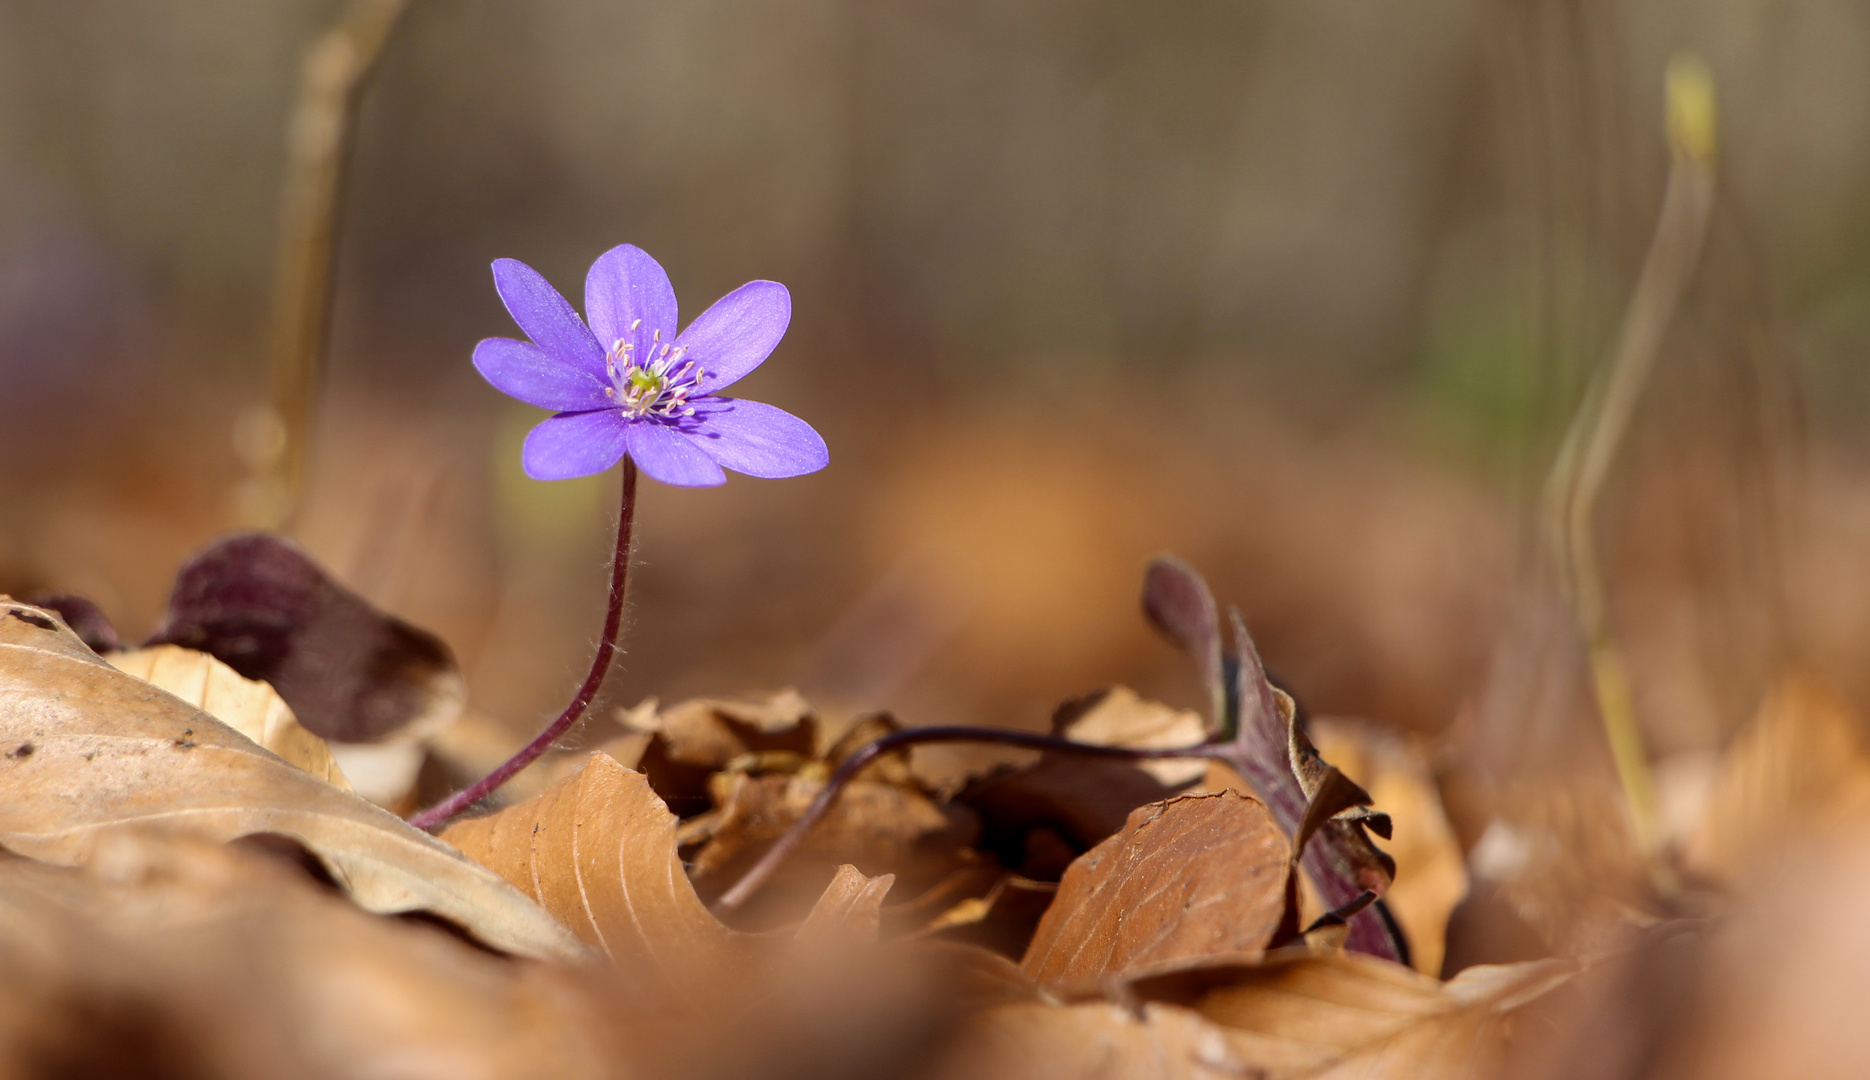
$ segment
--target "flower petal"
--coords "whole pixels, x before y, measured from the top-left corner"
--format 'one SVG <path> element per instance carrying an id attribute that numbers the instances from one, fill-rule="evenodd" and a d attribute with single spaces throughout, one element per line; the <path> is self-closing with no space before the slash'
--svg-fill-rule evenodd
<path id="1" fill-rule="evenodd" d="M 784 478 L 815 472 L 828 464 L 828 451 L 824 440 L 804 421 L 771 405 L 743 399 L 712 398 L 695 401 L 694 425 L 683 433 L 719 465 L 748 475 L 765 478 Z"/>
<path id="2" fill-rule="evenodd" d="M 602 472 L 619 461 L 625 452 L 628 424 L 619 410 L 606 409 L 598 411 L 562 414 L 544 420 L 528 434 L 523 446 L 522 459 L 525 472 L 534 479 L 546 480 L 569 479 Z"/>
<path id="3" fill-rule="evenodd" d="M 594 262 L 586 276 L 585 307 L 590 326 L 601 346 L 607 353 L 618 339 L 629 336 L 639 359 L 647 355 L 657 330 L 663 342 L 673 342 L 678 322 L 677 299 L 666 273 L 656 261 L 637 247 L 625 244 L 607 251 Z M 640 318 L 641 323 L 634 332 L 629 329 Z"/>
<path id="4" fill-rule="evenodd" d="M 567 301 L 535 270 L 513 259 L 498 259 L 492 265 L 497 290 L 512 317 L 538 347 L 560 362 L 583 369 L 601 378 L 604 372 L 604 351 Z"/>
<path id="5" fill-rule="evenodd" d="M 605 382 L 586 371 L 558 361 L 533 344 L 507 338 L 490 338 L 477 343 L 472 362 L 486 380 L 503 393 L 532 405 L 560 411 L 581 411 L 605 408 L 609 403 L 604 396 Z"/>
<path id="6" fill-rule="evenodd" d="M 675 428 L 653 421 L 636 421 L 628 424 L 628 449 L 630 455 L 647 475 L 664 483 L 677 486 L 711 486 L 724 483 L 725 475 L 719 466 Z"/>
<path id="7" fill-rule="evenodd" d="M 704 373 L 699 389 L 702 394 L 712 394 L 742 378 L 765 360 L 782 338 L 790 321 L 791 307 L 789 294 L 783 285 L 770 281 L 752 281 L 721 298 L 684 330 L 675 342 L 687 348 L 687 358 L 696 362 Z"/>

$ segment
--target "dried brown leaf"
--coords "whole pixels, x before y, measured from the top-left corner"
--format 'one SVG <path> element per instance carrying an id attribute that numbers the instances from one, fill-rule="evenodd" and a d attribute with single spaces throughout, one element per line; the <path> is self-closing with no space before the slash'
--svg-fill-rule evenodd
<path id="1" fill-rule="evenodd" d="M 1205 580 L 1190 566 L 1168 556 L 1153 560 L 1145 576 L 1144 609 L 1154 623 L 1198 662 L 1221 714 L 1218 730 L 1231 734 L 1226 761 L 1266 804 L 1287 836 L 1294 838 L 1328 765 L 1310 742 L 1295 702 L 1268 679 L 1255 646 L 1238 611 L 1229 611 L 1233 641 L 1232 650 L 1222 649 L 1217 609 Z M 1304 869 L 1328 911 L 1347 910 L 1387 891 L 1395 865 L 1367 837 L 1362 819 L 1342 814 L 1325 823 L 1313 841 L 1301 845 Z M 1360 909 L 1349 919 L 1346 948 L 1399 961 L 1409 954 L 1376 904 Z"/>
<path id="2" fill-rule="evenodd" d="M 975 778 L 955 796 L 956 801 L 975 809 L 983 817 L 985 847 L 1024 876 L 1055 881 L 1072 859 L 1119 831 L 1135 808 L 1171 798 L 1205 775 L 1207 764 L 1197 760 L 1133 762 L 1048 752 L 1029 765 L 999 768 Z M 1063 703 L 1053 717 L 1053 734 L 1088 744 L 1155 748 L 1194 745 L 1204 738 L 1203 723 L 1198 715 L 1144 699 L 1120 685 Z"/>
<path id="3" fill-rule="evenodd" d="M 893 874 L 869 878 L 850 864 L 839 865 L 832 881 L 794 935 L 797 940 L 808 942 L 827 940 L 857 943 L 874 943 L 879 936 L 882 904 L 895 879 Z"/>
<path id="4" fill-rule="evenodd" d="M 107 655 L 104 659 L 119 670 L 157 686 L 210 715 L 293 764 L 344 790 L 353 790 L 324 740 L 300 725 L 282 698 L 267 683 L 246 679 L 213 656 L 175 646 L 165 645 Z"/>
<path id="5" fill-rule="evenodd" d="M 1284 909 L 1289 846 L 1264 804 L 1239 792 L 1224 792 L 1180 797 L 1135 810 L 1123 830 L 1072 863 L 1021 964 L 1031 978 L 1049 984 L 1091 980 L 1215 956 L 1258 955 L 1278 928 Z"/>
<path id="6" fill-rule="evenodd" d="M 353 1076 L 597 1078 L 621 1072 L 618 1047 L 606 1044 L 603 1002 L 588 983 L 592 971 L 498 958 L 430 925 L 369 916 L 273 859 L 174 832 L 124 828 L 99 832 L 89 864 L 75 870 L 11 856 L 0 857 L 0 1076 L 262 1076 L 284 1080 Z"/>
<path id="7" fill-rule="evenodd" d="M 1057 725 L 1056 733 L 1079 743 L 1154 749 L 1194 746 L 1203 742 L 1208 732 L 1200 715 L 1190 710 L 1181 710 L 1141 697 L 1128 688 L 1117 684 L 1100 694 L 1081 712 Z M 1207 762 L 1202 759 L 1168 759 L 1136 763 L 1168 788 L 1184 787 L 1206 774 Z"/>
<path id="8" fill-rule="evenodd" d="M 1383 898 L 1407 937 L 1412 967 L 1425 974 L 1439 975 L 1445 953 L 1448 916 L 1467 894 L 1468 884 L 1464 853 L 1444 811 L 1434 778 L 1418 750 L 1394 730 L 1366 721 L 1322 718 L 1312 723 L 1312 734 L 1319 752 L 1370 793 L 1374 809 L 1388 814 L 1395 831 L 1383 847 L 1396 860 L 1396 878 Z"/>
<path id="9" fill-rule="evenodd" d="M 812 707 L 793 690 L 785 690 L 761 700 L 694 699 L 634 720 L 637 727 L 654 732 L 636 766 L 649 778 L 652 787 L 672 811 L 685 818 L 709 809 L 708 778 L 744 754 L 781 750 L 810 758 L 818 748 L 819 729 Z"/>
<path id="10" fill-rule="evenodd" d="M 577 773 L 555 783 L 537 797 L 488 816 L 460 822 L 444 831 L 442 838 L 504 878 L 556 916 L 580 938 L 626 968 L 676 982 L 721 969 L 742 951 L 745 937 L 723 925 L 705 908 L 685 873 L 676 849 L 676 820 L 642 774 L 628 770 L 607 755 L 597 754 Z"/>
<path id="11" fill-rule="evenodd" d="M 775 896 L 807 884 L 815 890 L 826 866 L 849 862 L 869 870 L 890 870 L 919 889 L 953 871 L 960 852 L 976 835 L 976 825 L 967 809 L 939 807 L 920 787 L 860 778 L 852 782 L 782 873 Z M 824 776 L 801 772 L 758 775 L 742 772 L 717 773 L 712 785 L 719 809 L 693 822 L 683 841 L 702 844 L 691 859 L 691 877 L 704 895 L 714 894 L 733 881 L 801 816 L 825 785 Z"/>
<path id="12" fill-rule="evenodd" d="M 287 763 L 202 711 L 105 663 L 44 611 L 0 602 L 0 780 L 8 795 L 0 804 L 0 843 L 21 854 L 63 865 L 83 863 L 98 833 L 127 824 L 155 823 L 223 841 L 260 832 L 287 835 L 312 852 L 360 906 L 377 913 L 426 911 L 459 925 L 492 947 L 525 955 L 567 957 L 581 954 L 574 940 L 542 910 L 487 870 L 392 815 Z"/>

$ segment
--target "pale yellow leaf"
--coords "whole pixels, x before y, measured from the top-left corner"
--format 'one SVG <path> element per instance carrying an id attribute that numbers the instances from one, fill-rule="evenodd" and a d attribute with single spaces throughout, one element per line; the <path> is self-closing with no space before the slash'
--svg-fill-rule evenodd
<path id="1" fill-rule="evenodd" d="M 207 713 L 290 762 L 346 791 L 353 789 L 324 741 L 300 725 L 283 699 L 265 682 L 246 679 L 212 655 L 172 645 L 162 645 L 107 655 L 104 659 L 121 671 L 147 681 Z"/>

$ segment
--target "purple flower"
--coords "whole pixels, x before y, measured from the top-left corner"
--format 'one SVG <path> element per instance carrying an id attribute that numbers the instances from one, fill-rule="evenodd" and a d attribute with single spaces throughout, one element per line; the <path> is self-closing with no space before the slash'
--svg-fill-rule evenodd
<path id="1" fill-rule="evenodd" d="M 826 443 L 806 422 L 770 405 L 717 395 L 763 362 L 782 337 L 790 321 L 790 295 L 778 282 L 753 281 L 727 294 L 677 335 L 677 301 L 665 271 L 648 254 L 626 244 L 600 255 L 586 276 L 585 301 L 589 326 L 540 274 L 518 261 L 504 258 L 493 263 L 496 288 L 512 317 L 532 341 L 493 337 L 477 344 L 472 362 L 495 388 L 528 404 L 558 411 L 530 431 L 523 448 L 524 471 L 537 480 L 569 479 L 605 471 L 627 453 L 648 476 L 675 486 L 709 486 L 725 482 L 724 468 L 759 477 L 778 478 L 812 473 L 828 464 Z"/>

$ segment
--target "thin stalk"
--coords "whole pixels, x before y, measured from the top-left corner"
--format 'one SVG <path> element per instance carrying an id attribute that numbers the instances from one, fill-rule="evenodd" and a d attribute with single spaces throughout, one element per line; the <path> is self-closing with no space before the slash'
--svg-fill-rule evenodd
<path id="1" fill-rule="evenodd" d="M 601 685 L 615 654 L 624 610 L 636 498 L 637 468 L 627 454 L 623 460 L 621 504 L 604 628 L 586 679 L 564 711 L 521 750 L 480 780 L 408 819 L 410 825 L 427 830 L 442 824 L 486 797 L 543 754 L 583 716 Z"/>
<path id="2" fill-rule="evenodd" d="M 918 728 L 891 733 L 867 744 L 849 757 L 829 777 L 825 786 L 799 819 L 767 851 L 756 864 L 715 901 L 716 911 L 733 912 L 748 900 L 798 848 L 853 779 L 880 756 L 912 745 L 955 742 L 987 743 L 1134 761 L 1191 758 L 1227 760 L 1237 750 L 1232 743 L 1209 742 L 1194 746 L 1165 748 L 1134 748 L 1083 743 L 1056 736 L 999 729 L 957 726 Z"/>
<path id="3" fill-rule="evenodd" d="M 355 139 L 356 118 L 366 87 L 410 0 L 352 0 L 338 24 L 315 41 L 305 54 L 297 103 L 288 128 L 287 159 L 270 348 L 273 448 L 261 462 L 262 497 L 253 511 L 263 526 L 278 527 L 290 520 L 300 501 L 312 410 L 323 369 L 328 339 L 336 251 L 346 177 Z"/>
<path id="4" fill-rule="evenodd" d="M 1546 522 L 1569 598 L 1586 639 L 1594 696 L 1640 846 L 1653 859 L 1661 844 L 1661 827 L 1654 782 L 1643 745 L 1631 687 L 1609 616 L 1608 591 L 1596 544 L 1596 514 L 1603 485 L 1623 443 L 1662 342 L 1701 253 L 1714 197 L 1712 88 L 1705 71 L 1692 61 L 1678 60 L 1671 65 L 1669 81 L 1671 168 L 1658 223 L 1610 362 L 1602 378 L 1592 385 L 1568 430 L 1546 487 Z"/>

